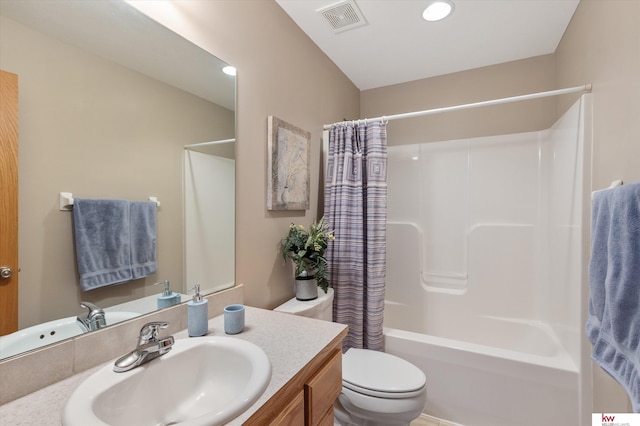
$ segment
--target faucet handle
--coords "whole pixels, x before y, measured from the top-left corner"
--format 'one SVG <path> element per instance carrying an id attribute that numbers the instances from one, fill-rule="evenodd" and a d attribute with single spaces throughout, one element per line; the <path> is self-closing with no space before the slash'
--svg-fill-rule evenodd
<path id="1" fill-rule="evenodd" d="M 103 310 L 94 304 L 83 300 L 80 304 L 81 308 L 86 308 L 88 311 L 85 313 L 78 315 L 76 319 L 83 332 L 85 332 L 97 330 L 107 326 L 105 314 L 104 310 Z"/>
<path id="2" fill-rule="evenodd" d="M 90 315 L 97 311 L 101 311 L 103 310 L 96 305 L 92 303 L 84 301 L 83 300 L 80 304 L 81 307 L 89 310 L 89 315 Z"/>
<path id="3" fill-rule="evenodd" d="M 154 341 L 157 339 L 160 329 L 165 329 L 168 327 L 168 323 L 163 321 L 157 322 L 151 322 L 146 324 L 141 328 L 140 333 L 140 342 L 143 343 Z"/>

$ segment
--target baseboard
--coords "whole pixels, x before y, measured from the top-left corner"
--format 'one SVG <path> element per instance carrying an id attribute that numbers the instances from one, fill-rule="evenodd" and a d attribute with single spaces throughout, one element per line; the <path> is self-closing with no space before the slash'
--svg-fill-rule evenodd
<path id="1" fill-rule="evenodd" d="M 423 413 L 420 417 L 412 422 L 410 426 L 465 426 L 460 424 L 441 419 L 433 416 L 428 415 Z"/>

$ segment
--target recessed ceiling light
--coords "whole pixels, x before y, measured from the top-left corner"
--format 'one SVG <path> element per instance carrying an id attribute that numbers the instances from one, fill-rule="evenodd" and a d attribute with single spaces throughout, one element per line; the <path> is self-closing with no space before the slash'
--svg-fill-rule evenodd
<path id="1" fill-rule="evenodd" d="M 237 71 L 235 67 L 231 66 L 226 66 L 222 68 L 222 71 L 226 74 L 232 76 L 236 76 Z"/>
<path id="2" fill-rule="evenodd" d="M 445 18 L 452 12 L 454 7 L 453 3 L 449 0 L 436 0 L 429 3 L 423 13 L 423 18 L 428 21 L 438 21 Z"/>

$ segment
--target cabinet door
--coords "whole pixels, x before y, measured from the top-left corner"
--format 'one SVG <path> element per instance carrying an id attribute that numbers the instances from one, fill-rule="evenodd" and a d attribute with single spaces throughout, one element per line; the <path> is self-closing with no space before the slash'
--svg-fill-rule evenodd
<path id="1" fill-rule="evenodd" d="M 335 425 L 334 414 L 334 410 L 332 406 L 331 408 L 319 422 L 317 426 L 333 426 Z"/>
<path id="2" fill-rule="evenodd" d="M 322 367 L 315 376 L 310 379 L 305 385 L 305 401 L 307 412 L 306 425 L 315 426 L 322 424 L 326 424 L 327 414 L 329 411 L 333 412 L 333 404 L 341 392 L 342 386 L 342 367 L 341 358 L 342 354 L 340 350 L 336 349 L 330 358 Z"/>
<path id="3" fill-rule="evenodd" d="M 290 402 L 271 424 L 281 426 L 299 426 L 304 425 L 304 392 L 301 390 Z"/>

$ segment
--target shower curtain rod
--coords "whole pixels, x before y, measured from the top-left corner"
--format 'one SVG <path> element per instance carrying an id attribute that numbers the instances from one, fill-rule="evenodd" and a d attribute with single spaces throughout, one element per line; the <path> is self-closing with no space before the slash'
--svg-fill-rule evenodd
<path id="1" fill-rule="evenodd" d="M 368 119 L 376 122 L 378 120 L 385 121 L 429 115 L 440 113 L 494 105 L 513 102 L 540 98 L 580 92 L 591 92 L 592 87 L 590 83 L 585 85 L 549 91 L 517 96 L 460 105 L 432 109 L 428 110 L 384 116 Z M 340 124 L 340 122 L 322 126 L 324 130 L 330 129 L 333 124 Z"/>
<path id="2" fill-rule="evenodd" d="M 235 142 L 235 138 L 230 139 L 222 140 L 206 142 L 189 144 L 188 145 L 184 145 L 183 149 L 188 149 L 213 145 Z"/>

